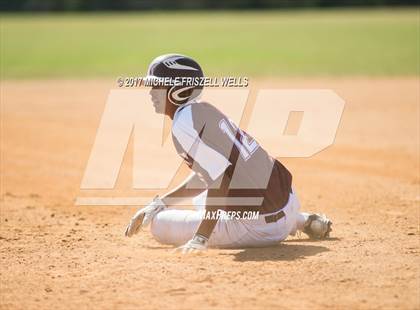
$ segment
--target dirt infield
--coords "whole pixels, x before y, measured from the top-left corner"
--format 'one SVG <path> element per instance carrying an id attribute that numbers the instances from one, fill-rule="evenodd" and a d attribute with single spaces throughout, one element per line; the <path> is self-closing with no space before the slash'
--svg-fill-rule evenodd
<path id="1" fill-rule="evenodd" d="M 64 308 L 207 309 L 285 309 L 320 308 L 418 309 L 420 305 L 420 281 L 419 208 L 420 198 L 419 131 L 420 95 L 419 80 L 415 78 L 375 79 L 341 79 L 284 80 L 261 80 L 250 83 L 255 87 L 331 88 L 347 101 L 335 145 L 309 159 L 283 159 L 293 173 L 295 185 L 304 210 L 326 212 L 334 221 L 333 239 L 326 241 L 312 242 L 303 237 L 290 238 L 277 246 L 263 249 L 211 250 L 201 256 L 185 257 L 171 253 L 171 247 L 159 245 L 147 231 L 131 239 L 123 238 L 124 228 L 135 208 L 129 207 L 75 207 L 74 200 L 80 193 L 79 187 L 109 90 L 115 81 L 1 81 L 1 220 L 0 230 L 1 266 L 0 308 L 5 309 Z M 123 173 L 117 186 L 131 182 L 131 178 Z"/>

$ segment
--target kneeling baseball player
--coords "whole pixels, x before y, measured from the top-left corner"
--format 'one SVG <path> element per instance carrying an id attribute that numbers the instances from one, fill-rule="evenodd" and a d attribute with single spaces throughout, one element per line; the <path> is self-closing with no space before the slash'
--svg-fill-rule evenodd
<path id="1" fill-rule="evenodd" d="M 292 187 L 292 175 L 281 163 L 272 157 L 249 135 L 238 127 L 220 111 L 210 104 L 198 100 L 202 87 L 179 83 L 170 87 L 153 86 L 150 93 L 155 111 L 169 116 L 172 120 L 172 137 L 176 150 L 193 172 L 180 186 L 161 197 L 157 197 L 147 206 L 137 211 L 124 233 L 129 237 L 139 232 L 141 227 L 151 226 L 151 232 L 156 240 L 162 243 L 178 246 L 177 250 L 188 253 L 205 250 L 209 247 L 225 248 L 261 247 L 275 244 L 300 230 L 315 239 L 328 238 L 332 223 L 325 215 L 301 213 L 298 198 Z M 153 60 L 148 69 L 147 80 L 151 81 L 166 78 L 187 80 L 187 78 L 203 78 L 203 71 L 197 62 L 186 56 L 175 54 L 161 55 Z M 196 210 L 169 209 L 170 204 L 193 196 Z"/>

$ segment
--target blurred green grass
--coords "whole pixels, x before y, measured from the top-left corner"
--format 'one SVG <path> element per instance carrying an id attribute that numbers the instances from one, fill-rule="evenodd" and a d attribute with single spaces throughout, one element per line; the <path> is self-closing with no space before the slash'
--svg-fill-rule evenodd
<path id="1" fill-rule="evenodd" d="M 297 11 L 236 12 L 170 12 L 110 14 L 1 15 L 0 26 L 1 78 L 66 78 L 111 77 L 144 74 L 151 59 L 160 54 L 174 52 L 190 55 L 200 61 L 207 75 L 292 76 L 378 76 L 419 75 L 419 8 L 408 9 Z"/>

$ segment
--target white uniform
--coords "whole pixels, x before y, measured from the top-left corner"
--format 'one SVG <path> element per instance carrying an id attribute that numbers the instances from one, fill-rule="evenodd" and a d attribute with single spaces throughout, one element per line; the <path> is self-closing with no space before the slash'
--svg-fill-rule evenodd
<path id="1" fill-rule="evenodd" d="M 272 245 L 280 241 L 284 240 L 290 235 L 294 235 L 300 222 L 302 226 L 305 220 L 299 211 L 300 205 L 296 194 L 290 194 L 289 201 L 283 209 L 285 216 L 276 222 L 267 224 L 265 218 L 268 214 L 260 214 L 258 220 L 249 220 L 245 219 L 233 220 L 219 219 L 209 240 L 209 247 L 222 248 L 261 247 Z M 167 209 L 157 214 L 152 221 L 151 228 L 151 232 L 155 239 L 161 243 L 179 246 L 184 244 L 193 237 L 196 232 L 201 221 L 204 210 L 203 205 L 205 199 L 206 191 L 194 200 L 196 210 L 187 210 Z"/>
<path id="2" fill-rule="evenodd" d="M 225 210 L 258 211 L 259 215 L 257 219 L 233 219 L 219 218 L 214 230 L 209 239 L 209 247 L 228 247 L 265 246 L 284 240 L 290 234 L 294 234 L 302 220 L 299 211 L 300 206 L 296 195 L 291 190 L 292 175 L 282 164 L 272 157 L 249 135 L 238 127 L 222 113 L 210 104 L 203 102 L 190 102 L 178 108 L 174 116 L 172 127 L 173 142 L 178 153 L 201 180 L 202 186 L 208 189 L 194 201 L 197 210 L 164 210 L 157 214 L 152 221 L 151 231 L 154 237 L 162 243 L 177 245 L 184 244 L 193 237 L 197 230 L 205 211 L 202 206 L 214 210 L 221 207 L 212 205 L 209 198 L 220 198 L 218 189 L 223 182 L 229 182 L 229 191 L 223 198 L 226 203 Z M 252 206 L 236 203 L 245 199 L 259 198 L 258 203 Z"/>

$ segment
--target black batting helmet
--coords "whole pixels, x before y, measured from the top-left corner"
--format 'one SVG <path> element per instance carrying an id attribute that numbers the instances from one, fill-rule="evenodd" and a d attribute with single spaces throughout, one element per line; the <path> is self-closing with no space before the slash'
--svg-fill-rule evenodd
<path id="1" fill-rule="evenodd" d="M 165 54 L 154 59 L 149 66 L 146 78 L 146 81 L 153 83 L 153 81 L 162 81 L 166 78 L 178 82 L 175 84 L 168 85 L 167 97 L 170 102 L 176 105 L 181 105 L 199 96 L 203 87 L 197 82 L 204 77 L 203 71 L 198 63 L 190 57 L 179 54 Z"/>

